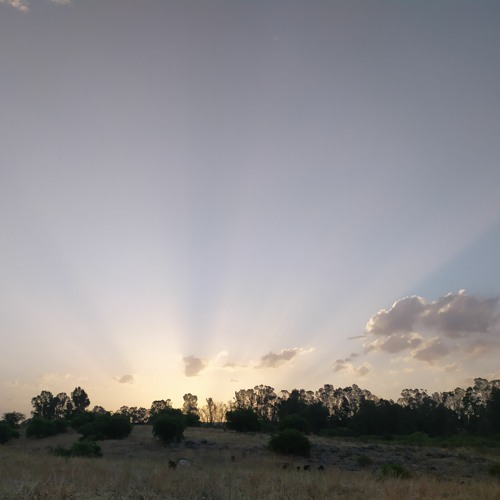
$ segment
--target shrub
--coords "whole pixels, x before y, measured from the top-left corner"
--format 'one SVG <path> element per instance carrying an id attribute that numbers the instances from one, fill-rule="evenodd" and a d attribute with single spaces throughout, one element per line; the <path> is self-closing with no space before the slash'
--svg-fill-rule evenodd
<path id="1" fill-rule="evenodd" d="M 198 414 L 194 413 L 189 413 L 185 415 L 185 420 L 187 428 L 188 427 L 200 427 L 201 425 L 200 417 Z"/>
<path id="2" fill-rule="evenodd" d="M 7 442 L 12 438 L 19 438 L 19 433 L 14 429 L 10 426 L 9 426 L 7 422 L 3 421 L 1 422 L 0 423 L 0 444 L 3 444 Z"/>
<path id="3" fill-rule="evenodd" d="M 382 475 L 385 477 L 399 478 L 406 479 L 410 478 L 411 475 L 410 472 L 401 465 L 396 463 L 388 463 L 383 465 L 382 470 Z"/>
<path id="4" fill-rule="evenodd" d="M 155 418 L 152 431 L 153 435 L 161 440 L 165 444 L 169 444 L 172 442 L 179 442 L 184 438 L 183 434 L 186 426 L 185 419 L 182 415 L 180 416 L 164 414 Z"/>
<path id="5" fill-rule="evenodd" d="M 241 408 L 243 409 L 238 409 L 226 412 L 227 427 L 238 432 L 254 432 L 259 431 L 261 427 L 259 419 L 257 414 L 252 410 L 248 408 Z"/>
<path id="6" fill-rule="evenodd" d="M 26 437 L 30 437 L 41 438 L 50 436 L 66 432 L 68 426 L 68 422 L 60 419 L 56 420 L 51 420 L 38 416 L 34 416 L 29 422 L 26 428 Z"/>
<path id="7" fill-rule="evenodd" d="M 97 443 L 93 441 L 86 440 L 76 442 L 68 449 L 61 446 L 56 447 L 51 449 L 51 453 L 56 456 L 69 457 L 101 457 L 102 453 L 101 449 Z"/>
<path id="8" fill-rule="evenodd" d="M 305 433 L 310 433 L 310 426 L 308 421 L 302 416 L 298 414 L 293 414 L 283 418 L 279 423 L 279 430 L 292 429 Z"/>
<path id="9" fill-rule="evenodd" d="M 87 423 L 78 426 L 78 430 L 82 435 L 83 438 L 91 441 L 109 439 L 121 439 L 127 437 L 131 432 L 133 427 L 127 416 L 117 414 L 113 415 L 107 414 L 99 414 L 94 416 L 92 420 Z"/>
<path id="10" fill-rule="evenodd" d="M 271 450 L 277 453 L 308 457 L 310 454 L 311 444 L 308 438 L 303 434 L 301 432 L 294 429 L 287 429 L 277 433 L 273 436 L 271 438 L 268 445 Z"/>
<path id="11" fill-rule="evenodd" d="M 373 460 L 369 457 L 365 455 L 360 455 L 356 457 L 356 463 L 361 467 L 365 467 L 373 464 Z"/>
<path id="12" fill-rule="evenodd" d="M 489 468 L 488 471 L 490 475 L 500 478 L 500 463 L 494 463 L 496 464 L 492 464 Z"/>

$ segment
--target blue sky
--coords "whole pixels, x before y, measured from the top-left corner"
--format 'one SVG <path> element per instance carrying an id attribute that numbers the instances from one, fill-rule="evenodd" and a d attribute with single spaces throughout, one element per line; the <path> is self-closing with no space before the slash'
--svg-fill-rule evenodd
<path id="1" fill-rule="evenodd" d="M 124 404 L 148 406 L 155 399 L 171 399 L 179 405 L 185 392 L 227 401 L 239 389 L 263 383 L 281 389 L 358 385 L 393 399 L 406 387 L 446 390 L 470 384 L 474 377 L 499 378 L 500 216 L 500 112 L 499 3 L 495 1 L 271 1 L 4 0 L 0 2 L 1 115 L 0 126 L 0 330 L 3 360 L 0 369 L 0 411 L 29 410 L 29 399 L 45 388 L 55 393 L 83 385 L 94 403 L 113 410 Z"/>

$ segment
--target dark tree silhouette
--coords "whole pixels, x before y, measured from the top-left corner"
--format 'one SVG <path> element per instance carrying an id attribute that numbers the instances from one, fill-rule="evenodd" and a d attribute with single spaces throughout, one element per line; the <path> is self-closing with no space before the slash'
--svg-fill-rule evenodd
<path id="1" fill-rule="evenodd" d="M 87 409 L 90 404 L 90 401 L 86 392 L 80 387 L 76 387 L 71 394 L 71 400 L 73 404 L 74 410 L 73 409 L 74 414 L 82 413 Z"/>

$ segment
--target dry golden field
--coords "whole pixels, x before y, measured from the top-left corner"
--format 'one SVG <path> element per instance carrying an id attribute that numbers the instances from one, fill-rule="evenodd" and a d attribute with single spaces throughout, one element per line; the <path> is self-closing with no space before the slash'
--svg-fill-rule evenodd
<path id="1" fill-rule="evenodd" d="M 500 462 L 500 457 L 469 450 L 447 450 L 344 442 L 329 438 L 311 437 L 313 451 L 310 460 L 276 456 L 265 449 L 270 436 L 265 434 L 243 435 L 217 429 L 188 429 L 185 434 L 186 440 L 180 445 L 165 447 L 153 438 L 150 426 L 137 426 L 128 438 L 118 441 L 101 441 L 103 458 L 95 459 L 53 457 L 49 452 L 49 447 L 59 445 L 69 447 L 80 436 L 72 432 L 50 438 L 36 440 L 18 439 L 0 447 L 0 499 L 190 499 L 222 500 L 229 499 L 385 499 L 500 499 L 500 480 L 487 474 L 491 464 Z M 411 474 L 410 479 L 388 478 L 381 474 L 383 463 L 401 463 Z M 186 459 L 190 464 L 172 469 L 168 467 L 168 461 Z M 359 456 L 368 457 L 370 463 L 363 467 L 359 465 Z M 304 471 L 303 465 L 310 465 L 310 471 Z M 321 464 L 325 470 L 317 470 Z"/>

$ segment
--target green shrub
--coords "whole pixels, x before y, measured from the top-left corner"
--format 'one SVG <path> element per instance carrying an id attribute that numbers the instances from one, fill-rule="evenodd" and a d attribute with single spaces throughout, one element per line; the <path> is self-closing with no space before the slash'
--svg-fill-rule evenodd
<path id="1" fill-rule="evenodd" d="M 68 423 L 67 421 L 59 419 L 57 420 L 51 420 L 38 416 L 34 416 L 29 422 L 26 428 L 26 437 L 30 437 L 41 438 L 63 433 L 67 431 Z"/>
<path id="2" fill-rule="evenodd" d="M 252 409 L 246 408 L 242 408 L 226 412 L 227 427 L 238 432 L 256 432 L 261 429 L 261 425 L 258 416 Z"/>
<path id="3" fill-rule="evenodd" d="M 396 463 L 388 463 L 383 465 L 381 471 L 383 476 L 386 477 L 399 478 L 406 479 L 410 478 L 411 475 L 409 471 L 401 465 Z"/>
<path id="4" fill-rule="evenodd" d="M 127 416 L 118 414 L 112 415 L 106 413 L 93 416 L 93 419 L 81 425 L 83 423 L 78 423 L 78 432 L 81 433 L 83 438 L 91 441 L 109 439 L 121 439 L 127 437 L 131 432 L 133 427 Z M 82 422 L 89 419 L 86 417 Z"/>
<path id="5" fill-rule="evenodd" d="M 283 418 L 279 423 L 279 430 L 292 429 L 305 433 L 310 433 L 310 427 L 309 423 L 306 418 L 298 414 L 293 414 Z"/>
<path id="6" fill-rule="evenodd" d="M 361 467 L 365 467 L 373 464 L 373 460 L 369 457 L 365 455 L 360 455 L 356 457 L 356 463 Z"/>
<path id="7" fill-rule="evenodd" d="M 500 463 L 494 463 L 496 464 L 492 464 L 489 468 L 488 471 L 490 475 L 500 478 Z"/>
<path id="8" fill-rule="evenodd" d="M 12 438 L 19 438 L 19 433 L 14 429 L 7 423 L 7 422 L 4 421 L 0 422 L 0 444 L 3 444 L 7 442 Z"/>
<path id="9" fill-rule="evenodd" d="M 155 418 L 152 431 L 153 435 L 161 440 L 165 444 L 169 444 L 172 442 L 180 442 L 184 437 L 183 433 L 186 427 L 185 417 L 184 419 L 182 415 L 179 416 L 175 415 L 164 414 Z"/>
<path id="10" fill-rule="evenodd" d="M 284 454 L 308 457 L 310 454 L 311 444 L 308 438 L 303 434 L 301 432 L 294 429 L 287 429 L 277 433 L 271 437 L 268 445 L 271 450 L 277 453 Z"/>
<path id="11" fill-rule="evenodd" d="M 102 453 L 101 448 L 93 441 L 85 440 L 76 442 L 68 449 L 61 446 L 58 446 L 51 449 L 51 453 L 56 456 L 69 457 L 88 457 L 92 458 L 97 457 L 101 457 Z"/>

